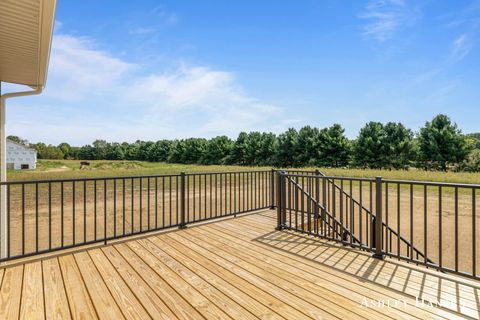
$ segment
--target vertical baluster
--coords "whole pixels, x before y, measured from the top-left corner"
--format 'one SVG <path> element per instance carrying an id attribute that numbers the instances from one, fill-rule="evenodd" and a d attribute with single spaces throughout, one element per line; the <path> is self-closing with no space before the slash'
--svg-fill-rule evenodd
<path id="1" fill-rule="evenodd" d="M 7 187 L 7 234 L 7 257 L 9 258 L 11 255 L 11 209 L 11 198 L 10 194 L 11 190 L 10 184 L 8 184 Z"/>
<path id="2" fill-rule="evenodd" d="M 354 227 L 354 213 L 353 190 L 353 180 L 350 180 L 349 183 L 349 188 L 350 208 L 350 245 L 354 244 L 353 243 Z"/>
<path id="3" fill-rule="evenodd" d="M 374 243 L 372 240 L 374 232 L 374 230 L 373 225 L 369 224 L 374 221 L 373 220 L 374 218 L 372 214 L 373 212 L 373 183 L 370 179 L 369 184 L 369 210 L 371 214 L 371 218 L 370 216 L 371 221 L 369 220 L 367 224 L 367 238 L 369 239 L 370 243 L 370 249 L 373 250 L 374 244 Z M 370 237 L 369 234 L 369 227 L 370 229 Z"/>
<path id="4" fill-rule="evenodd" d="M 214 199 L 215 197 L 215 217 L 219 216 L 218 215 L 218 182 L 218 174 L 215 174 L 214 177 L 214 182 L 215 186 L 214 190 L 215 194 Z"/>
<path id="5" fill-rule="evenodd" d="M 476 190 L 474 186 L 472 189 L 472 274 L 475 278 L 476 274 L 476 223 Z"/>
<path id="6" fill-rule="evenodd" d="M 96 242 L 97 238 L 97 180 L 94 180 L 94 239 Z"/>
<path id="7" fill-rule="evenodd" d="M 210 211 L 209 217 L 212 218 L 213 216 L 213 209 L 212 205 L 213 203 L 212 198 L 213 194 L 212 189 L 213 175 L 211 174 L 209 174 L 209 187 L 210 203 L 209 207 Z"/>
<path id="8" fill-rule="evenodd" d="M 181 203 L 181 194 L 179 197 L 179 189 L 180 185 L 179 180 L 179 175 L 175 176 L 175 180 L 176 188 L 175 186 L 176 192 L 175 200 L 176 204 L 176 220 L 175 224 L 179 224 L 179 214 L 181 214 L 181 207 L 180 209 Z M 182 192 L 181 190 L 180 192 Z"/>
<path id="9" fill-rule="evenodd" d="M 341 239 L 342 243 L 344 239 L 344 234 L 343 230 L 344 226 L 344 221 L 343 217 L 344 213 L 344 205 L 343 201 L 344 189 L 344 181 L 345 180 L 341 179 L 340 186 L 340 225 Z"/>
<path id="10" fill-rule="evenodd" d="M 364 245 L 363 238 L 363 228 L 362 224 L 363 218 L 362 220 L 363 208 L 363 182 L 361 179 L 359 182 L 359 221 L 360 239 L 360 244 L 363 248 Z"/>
<path id="11" fill-rule="evenodd" d="M 222 200 L 223 195 L 222 191 L 223 183 L 223 176 L 220 172 L 220 178 L 219 176 L 220 184 L 220 188 L 219 192 L 220 196 L 219 199 L 220 201 L 219 206 L 220 216 L 223 216 L 224 213 L 222 212 L 223 208 L 222 206 L 223 202 L 223 198 Z"/>
<path id="12" fill-rule="evenodd" d="M 296 177 L 294 178 L 295 182 L 295 187 L 294 185 L 295 191 L 295 230 L 298 230 L 298 222 L 299 204 L 299 191 L 298 184 L 299 182 L 298 177 Z M 279 184 L 276 188 L 280 188 Z"/>
<path id="13" fill-rule="evenodd" d="M 155 229 L 158 229 L 158 177 L 155 177 L 155 197 L 154 202 L 155 208 L 154 212 L 155 216 Z"/>
<path id="14" fill-rule="evenodd" d="M 290 178 L 287 179 L 288 191 L 288 208 L 289 210 L 288 225 L 290 229 L 292 226 L 292 193 L 291 191 L 292 187 L 291 183 Z"/>
<path id="15" fill-rule="evenodd" d="M 306 197 L 307 201 L 306 207 L 307 207 L 306 217 L 307 219 L 307 224 L 308 232 L 311 233 L 311 204 L 310 197 Z M 311 192 L 311 178 L 309 177 L 307 177 L 307 186 L 309 191 L 308 192 L 309 194 L 313 194 Z"/>
<path id="16" fill-rule="evenodd" d="M 22 255 L 26 254 L 25 253 L 25 185 L 23 182 L 21 185 L 21 194 L 22 218 Z"/>
<path id="17" fill-rule="evenodd" d="M 428 206 L 428 202 L 427 185 L 424 185 L 424 253 L 424 263 L 427 263 L 428 261 L 427 256 L 428 258 L 428 245 L 427 247 L 428 241 L 428 237 L 427 233 L 428 227 L 427 229 L 428 219 L 427 214 Z"/>
<path id="18" fill-rule="evenodd" d="M 227 196 L 228 187 L 227 186 L 227 174 L 225 174 L 225 180 L 224 178 L 225 183 L 224 194 L 224 214 L 227 214 L 228 213 L 228 209 Z"/>
<path id="19" fill-rule="evenodd" d="M 125 178 L 122 178 L 122 235 L 124 236 L 126 232 L 125 223 L 126 219 L 125 218 L 126 211 L 125 204 L 126 206 L 125 191 L 125 182 L 126 182 Z"/>
<path id="20" fill-rule="evenodd" d="M 438 200 L 439 220 L 439 266 L 440 268 L 443 266 L 442 255 L 442 237 L 443 239 L 442 232 L 442 210 L 442 186 L 439 186 L 438 189 Z"/>
<path id="21" fill-rule="evenodd" d="M 143 208 L 143 179 L 141 176 L 139 179 L 139 231 L 142 232 L 143 230 Z"/>
<path id="22" fill-rule="evenodd" d="M 186 223 L 189 223 L 190 221 L 190 176 L 188 175 L 187 174 L 185 178 L 186 180 L 186 201 L 187 205 L 186 212 Z"/>
<path id="23" fill-rule="evenodd" d="M 131 178 L 131 223 L 131 234 L 135 233 L 134 232 L 134 178 Z"/>
<path id="24" fill-rule="evenodd" d="M 207 217 L 207 186 L 207 176 L 206 174 L 202 177 L 204 177 L 204 208 L 204 212 L 205 220 Z"/>
<path id="25" fill-rule="evenodd" d="M 36 252 L 40 251 L 39 250 L 39 187 L 38 189 L 39 185 L 38 183 L 39 182 L 35 183 L 35 227 L 36 247 Z"/>
<path id="26" fill-rule="evenodd" d="M 455 195 L 454 193 L 455 201 L 455 227 L 454 225 L 455 231 L 455 235 L 454 233 L 455 239 L 454 241 L 455 245 L 455 271 L 458 272 L 458 226 L 458 215 L 459 217 L 458 210 L 458 187 L 455 187 Z"/>
<path id="27" fill-rule="evenodd" d="M 233 180 L 234 178 L 233 182 L 234 188 L 233 193 L 234 201 L 233 199 L 234 205 L 234 211 L 237 212 L 238 212 L 237 207 L 237 197 L 236 193 L 237 187 L 236 180 L 237 182 L 237 175 L 235 172 L 233 175 Z"/>
<path id="28" fill-rule="evenodd" d="M 114 198 L 113 202 L 114 220 L 114 232 L 113 237 L 116 238 L 117 236 L 117 188 L 116 179 L 113 179 L 113 198 Z"/>
<path id="29" fill-rule="evenodd" d="M 410 184 L 410 246 L 409 244 L 410 250 L 410 259 L 414 260 L 413 259 L 413 254 L 414 240 L 413 236 L 414 232 L 414 225 L 413 221 L 414 215 L 413 196 L 413 184 Z"/>
<path id="30" fill-rule="evenodd" d="M 397 241 L 397 257 L 400 257 L 401 255 L 401 248 L 400 246 L 401 242 L 400 238 L 401 240 L 401 184 L 399 183 L 397 183 L 397 234 L 398 232 Z"/>
<path id="31" fill-rule="evenodd" d="M 87 200 L 87 195 L 86 180 L 84 180 L 83 187 L 83 207 L 84 211 L 83 220 L 84 224 L 83 226 L 84 244 L 86 241 L 86 237 L 87 231 L 86 233 L 87 215 L 87 203 L 86 198 Z M 74 236 L 73 237 L 73 244 L 75 244 L 75 210 L 73 210 L 72 217 L 73 215 L 72 223 L 72 227 Z M 74 192 L 75 190 L 75 182 L 73 182 L 73 186 Z M 74 193 L 73 191 L 72 197 L 76 196 L 75 195 L 75 192 Z"/>
<path id="32" fill-rule="evenodd" d="M 165 176 L 162 176 L 162 227 L 165 228 Z M 195 209 L 195 205 L 194 203 L 194 207 Z"/>
<path id="33" fill-rule="evenodd" d="M 64 245 L 64 183 L 63 180 L 60 184 L 61 190 L 61 246 L 63 249 Z"/>
<path id="34" fill-rule="evenodd" d="M 104 217 L 104 244 L 107 244 L 107 179 L 104 179 Z"/>
<path id="35" fill-rule="evenodd" d="M 386 229 L 386 233 L 383 238 L 384 238 L 384 240 L 385 250 L 391 252 L 391 250 L 389 250 L 391 243 L 389 243 L 389 236 L 388 231 L 390 226 L 389 221 L 389 195 L 388 197 L 389 189 L 389 184 L 387 183 L 385 183 L 385 217 Z M 382 228 L 382 233 L 383 231 L 383 226 Z"/>
<path id="36" fill-rule="evenodd" d="M 195 182 L 196 176 L 194 175 L 192 175 L 192 177 L 193 183 L 192 181 L 193 189 L 193 216 L 192 221 L 196 222 L 195 221 L 195 204 L 197 200 L 197 190 L 195 188 Z"/>
<path id="37" fill-rule="evenodd" d="M 49 182 L 48 185 L 48 221 L 49 239 L 49 250 L 53 249 L 52 248 L 52 222 L 51 224 L 52 216 L 52 206 L 51 199 L 52 201 L 51 193 L 52 191 L 51 186 L 51 182 Z"/>
<path id="38" fill-rule="evenodd" d="M 169 176 L 169 226 L 173 225 L 172 224 L 172 176 Z"/>
<path id="39" fill-rule="evenodd" d="M 304 177 L 302 175 L 301 180 L 301 201 L 301 227 L 302 233 L 305 229 L 305 225 L 304 227 L 305 221 L 305 216 L 304 218 L 305 213 L 305 209 L 304 204 L 305 201 L 304 194 L 302 191 L 305 187 Z"/>
<path id="40" fill-rule="evenodd" d="M 151 221 L 151 217 L 150 210 L 151 212 L 150 203 L 150 191 L 151 179 L 149 176 L 147 179 L 147 230 L 151 230 L 151 224 L 150 219 Z M 177 220 L 178 222 L 178 219 Z"/>

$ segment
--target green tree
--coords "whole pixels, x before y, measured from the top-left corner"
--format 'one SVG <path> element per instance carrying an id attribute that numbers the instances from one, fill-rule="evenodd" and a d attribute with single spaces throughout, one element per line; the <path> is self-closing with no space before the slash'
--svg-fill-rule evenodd
<path id="1" fill-rule="evenodd" d="M 121 144 L 117 143 L 110 143 L 108 149 L 107 148 L 106 159 L 109 160 L 124 160 L 125 158 L 125 153 Z"/>
<path id="2" fill-rule="evenodd" d="M 474 145 L 476 149 L 480 149 L 480 133 L 471 133 L 466 136 L 470 138 L 473 139 Z"/>
<path id="3" fill-rule="evenodd" d="M 382 154 L 382 150 L 384 145 L 385 133 L 382 123 L 376 122 L 369 122 L 361 129 L 354 145 L 354 161 L 357 166 L 367 168 L 381 168 L 384 163 L 384 157 Z"/>
<path id="4" fill-rule="evenodd" d="M 74 156 L 72 148 L 68 143 L 64 142 L 65 143 L 60 143 L 57 147 L 64 155 L 65 159 L 74 159 Z"/>
<path id="5" fill-rule="evenodd" d="M 480 149 L 473 149 L 467 157 L 463 164 L 462 168 L 466 171 L 475 172 L 479 172 L 480 170 Z"/>
<path id="6" fill-rule="evenodd" d="M 29 146 L 29 144 L 28 140 L 20 138 L 20 137 L 13 135 L 9 135 L 11 136 L 7 136 L 7 140 L 9 140 L 17 143 L 20 144 L 27 146 Z"/>
<path id="7" fill-rule="evenodd" d="M 249 165 L 257 165 L 261 162 L 260 155 L 260 151 L 262 143 L 262 134 L 257 131 L 248 133 L 245 142 L 244 164 Z"/>
<path id="8" fill-rule="evenodd" d="M 234 146 L 232 151 L 232 155 L 230 159 L 230 164 L 246 165 L 246 153 L 248 136 L 246 132 L 241 132 L 235 141 Z"/>
<path id="9" fill-rule="evenodd" d="M 408 168 L 409 164 L 415 158 L 413 139 L 413 132 L 400 123 L 389 122 L 383 127 L 384 133 L 385 131 L 382 151 L 383 157 L 383 166 L 389 168 L 402 169 Z"/>
<path id="10" fill-rule="evenodd" d="M 148 161 L 155 162 L 165 162 L 168 160 L 168 156 L 172 145 L 172 142 L 168 140 L 160 140 L 156 142 L 155 143 L 155 144 L 151 146 L 148 152 Z"/>
<path id="11" fill-rule="evenodd" d="M 183 155 L 185 152 L 185 145 L 184 140 L 174 140 L 169 151 L 168 158 L 167 157 L 168 162 L 173 163 L 183 163 Z"/>
<path id="12" fill-rule="evenodd" d="M 209 140 L 208 140 L 205 153 L 202 160 L 202 163 L 207 164 L 224 164 L 228 163 L 231 153 L 234 147 L 234 143 L 231 139 L 226 136 L 218 136 Z"/>
<path id="13" fill-rule="evenodd" d="M 262 165 L 266 166 L 275 164 L 275 153 L 277 142 L 277 138 L 275 134 L 271 133 L 265 133 L 265 132 L 261 134 L 260 143 L 260 148 L 257 156 L 259 160 L 257 161 L 256 165 Z"/>
<path id="14" fill-rule="evenodd" d="M 345 131 L 342 126 L 338 124 L 335 124 L 330 127 L 320 130 L 319 135 L 318 151 L 319 157 L 317 164 L 321 166 L 339 167 L 348 165 L 351 155 L 351 144 L 345 135 Z"/>
<path id="15" fill-rule="evenodd" d="M 298 141 L 298 132 L 293 128 L 289 128 L 286 132 L 282 133 L 278 136 L 275 151 L 275 164 L 280 167 L 293 167 L 295 163 L 295 159 Z"/>
<path id="16" fill-rule="evenodd" d="M 61 151 L 61 150 L 56 147 L 52 145 L 47 145 L 43 143 L 38 143 L 31 146 L 37 151 L 37 155 L 38 159 L 56 159 L 61 160 L 59 159 L 64 159 L 64 155 Z"/>
<path id="17" fill-rule="evenodd" d="M 421 128 L 418 139 L 419 147 L 419 160 L 421 165 L 425 168 L 429 168 L 440 169 L 446 171 L 449 165 L 462 163 L 469 153 L 473 146 L 469 143 L 467 138 L 461 132 L 457 127 L 457 125 L 451 122 L 450 118 L 445 115 L 439 114 L 430 122 L 426 122 L 425 126 Z"/>
<path id="18" fill-rule="evenodd" d="M 296 147 L 295 161 L 294 162 L 295 166 L 300 167 L 311 165 L 315 165 L 320 157 L 319 154 L 319 132 L 318 128 L 314 128 L 309 126 L 305 126 L 300 129 L 298 133 L 298 137 Z"/>

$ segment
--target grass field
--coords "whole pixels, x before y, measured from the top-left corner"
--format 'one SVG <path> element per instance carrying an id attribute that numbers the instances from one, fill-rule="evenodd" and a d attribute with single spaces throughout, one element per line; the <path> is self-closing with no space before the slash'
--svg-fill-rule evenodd
<path id="1" fill-rule="evenodd" d="M 76 160 L 38 160 L 37 170 L 29 171 L 8 171 L 8 180 L 35 180 L 71 178 L 146 175 L 179 173 L 183 171 L 190 172 L 241 171 L 255 169 L 270 169 L 270 167 L 255 167 L 235 166 L 213 165 L 195 165 L 160 163 L 155 163 L 136 161 L 90 161 L 90 166 L 85 169 L 80 169 L 80 161 Z M 414 169 L 408 170 L 387 170 L 328 168 L 318 168 L 324 173 L 330 176 L 371 177 L 381 176 L 386 179 L 413 180 L 480 184 L 480 173 L 458 172 L 442 172 L 426 171 Z"/>

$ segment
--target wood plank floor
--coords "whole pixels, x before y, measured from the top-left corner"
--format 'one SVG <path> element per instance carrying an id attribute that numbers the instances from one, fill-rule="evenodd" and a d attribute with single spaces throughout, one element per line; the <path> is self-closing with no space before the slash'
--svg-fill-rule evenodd
<path id="1" fill-rule="evenodd" d="M 369 253 L 291 232 L 275 230 L 275 212 L 267 210 L 261 212 L 164 233 L 14 265 L 0 267 L 0 319 L 176 319 L 397 319 L 433 319 L 480 318 L 480 283 L 388 259 L 384 261 L 371 258 Z"/>

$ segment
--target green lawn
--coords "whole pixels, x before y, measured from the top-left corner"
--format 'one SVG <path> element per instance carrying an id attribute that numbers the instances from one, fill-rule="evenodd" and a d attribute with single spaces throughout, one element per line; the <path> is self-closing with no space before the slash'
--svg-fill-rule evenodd
<path id="1" fill-rule="evenodd" d="M 193 165 L 143 162 L 139 161 L 90 161 L 90 166 L 85 169 L 80 169 L 80 161 L 76 160 L 38 160 L 37 169 L 33 171 L 8 171 L 8 180 L 36 180 L 70 178 L 143 175 L 166 174 L 185 172 L 239 171 L 243 170 L 260 169 L 270 169 L 270 167 L 245 167 L 241 166 L 203 165 Z M 412 169 L 407 171 L 403 170 L 380 170 L 360 169 L 318 168 L 324 173 L 331 176 L 370 177 L 381 176 L 386 179 L 414 180 L 448 182 L 467 183 L 480 184 L 480 173 L 454 172 L 435 172 Z M 315 168 L 306 168 L 310 170 Z"/>

